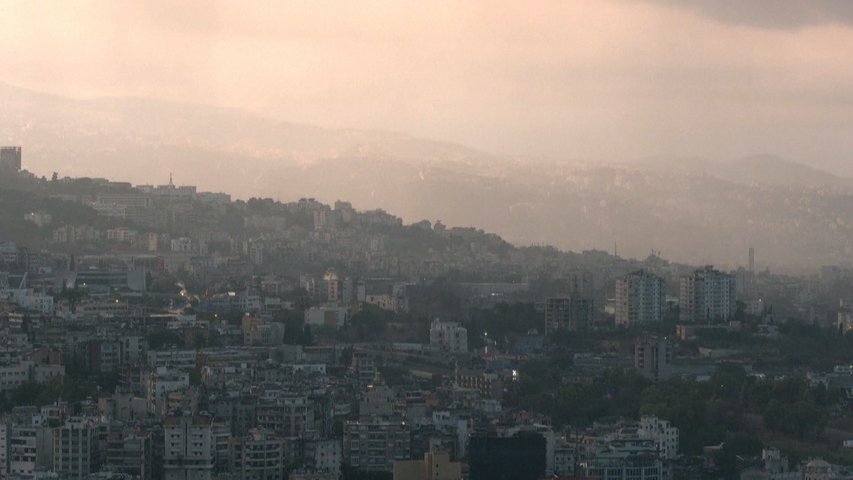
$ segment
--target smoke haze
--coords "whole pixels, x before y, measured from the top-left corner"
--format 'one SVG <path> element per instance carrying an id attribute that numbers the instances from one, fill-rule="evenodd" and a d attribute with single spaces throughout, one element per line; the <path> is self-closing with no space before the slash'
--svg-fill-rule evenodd
<path id="1" fill-rule="evenodd" d="M 849 2 L 785 2 L 602 1 L 474 2 L 200 2 L 11 2 L 0 4 L 0 55 L 5 61 L 1 80 L 22 87 L 74 97 L 133 96 L 245 109 L 268 117 L 331 127 L 390 130 L 461 143 L 490 152 L 577 159 L 621 161 L 658 154 L 728 158 L 759 153 L 783 154 L 802 162 L 852 176 L 850 126 L 853 122 L 853 32 Z"/>

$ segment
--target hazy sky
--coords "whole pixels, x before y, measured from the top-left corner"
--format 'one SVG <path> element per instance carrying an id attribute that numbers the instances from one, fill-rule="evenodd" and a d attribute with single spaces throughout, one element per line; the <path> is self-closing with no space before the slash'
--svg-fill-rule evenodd
<path id="1" fill-rule="evenodd" d="M 71 96 L 131 95 L 239 107 L 284 119 L 327 126 L 390 129 L 432 138 L 456 141 L 498 153 L 523 153 L 578 158 L 629 159 L 658 154 L 702 155 L 718 158 L 767 152 L 838 169 L 853 162 L 853 1 L 799 1 L 788 0 L 660 1 L 575 0 L 514 2 L 486 1 L 206 1 L 4 1 L 0 2 L 0 82 Z"/>

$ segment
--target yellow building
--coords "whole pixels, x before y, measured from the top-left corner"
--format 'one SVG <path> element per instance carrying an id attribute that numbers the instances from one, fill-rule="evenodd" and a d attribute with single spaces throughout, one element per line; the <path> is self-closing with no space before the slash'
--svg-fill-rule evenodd
<path id="1" fill-rule="evenodd" d="M 461 465 L 459 462 L 451 462 L 448 453 L 435 453 L 427 452 L 422 460 L 395 461 L 393 465 L 393 480 L 461 480 L 462 476 Z"/>

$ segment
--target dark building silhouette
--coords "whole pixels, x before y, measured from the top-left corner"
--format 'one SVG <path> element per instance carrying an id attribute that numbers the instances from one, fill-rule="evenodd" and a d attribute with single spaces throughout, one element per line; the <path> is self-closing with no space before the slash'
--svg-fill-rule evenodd
<path id="1" fill-rule="evenodd" d="M 0 169 L 11 169 L 18 172 L 21 168 L 21 147 L 17 146 L 5 146 L 0 148 Z"/>
<path id="2" fill-rule="evenodd" d="M 474 437 L 470 438 L 469 452 L 470 480 L 538 480 L 544 476 L 546 461 L 546 443 L 544 437 L 538 434 L 530 432 L 523 432 L 511 437 Z"/>
<path id="3" fill-rule="evenodd" d="M 634 360 L 636 370 L 643 376 L 654 381 L 667 380 L 671 375 L 672 346 L 668 339 L 649 338 L 635 344 L 635 356 Z"/>
<path id="4" fill-rule="evenodd" d="M 547 335 L 558 330 L 578 331 L 591 327 L 594 319 L 594 302 L 592 298 L 584 295 L 567 295 L 567 296 L 547 298 L 545 304 L 545 330 Z"/>

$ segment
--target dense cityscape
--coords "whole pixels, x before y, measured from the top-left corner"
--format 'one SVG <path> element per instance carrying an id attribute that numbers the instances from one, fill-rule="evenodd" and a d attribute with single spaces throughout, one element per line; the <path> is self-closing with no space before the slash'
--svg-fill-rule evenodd
<path id="1" fill-rule="evenodd" d="M 853 479 L 853 336 L 846 335 L 853 327 L 853 269 L 843 265 L 815 266 L 813 275 L 791 276 L 755 268 L 761 245 L 749 249 L 737 270 L 673 263 L 654 252 L 641 261 L 602 251 L 566 252 L 547 246 L 518 247 L 477 228 L 447 227 L 435 219 L 408 224 L 385 210 L 359 211 L 343 199 L 329 206 L 308 197 L 285 202 L 264 198 L 233 200 L 228 193 L 206 192 L 166 177 L 162 185 L 138 185 L 96 178 L 39 177 L 27 171 L 22 147 L 1 147 L 0 162 L 0 479 L 134 480 L 543 479 L 656 480 L 689 478 L 802 479 Z"/>

